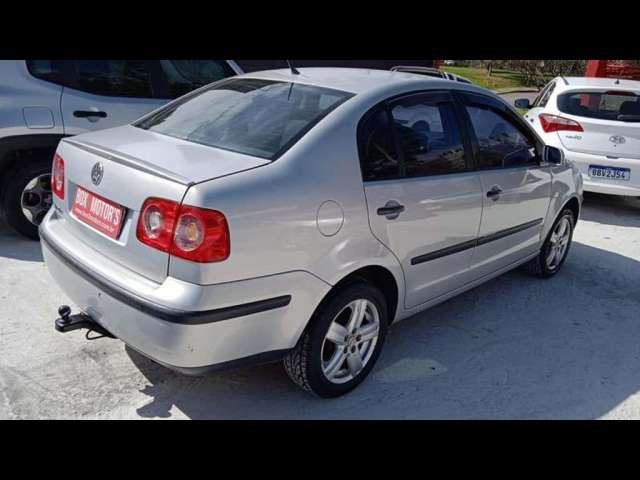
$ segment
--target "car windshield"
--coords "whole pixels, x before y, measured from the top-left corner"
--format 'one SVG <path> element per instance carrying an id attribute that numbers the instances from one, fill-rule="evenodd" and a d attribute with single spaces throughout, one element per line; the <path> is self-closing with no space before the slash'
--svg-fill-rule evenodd
<path id="1" fill-rule="evenodd" d="M 569 114 L 584 117 L 606 120 L 636 122 L 640 122 L 640 95 L 634 92 L 613 90 L 598 92 L 583 91 L 571 92 L 559 95 L 557 104 L 560 111 Z"/>
<path id="2" fill-rule="evenodd" d="M 273 160 L 280 156 L 326 115 L 353 95 L 346 92 L 297 83 L 247 78 L 238 78 L 224 81 L 172 103 L 149 117 L 135 123 L 137 127 L 189 141 L 236 152 Z"/>

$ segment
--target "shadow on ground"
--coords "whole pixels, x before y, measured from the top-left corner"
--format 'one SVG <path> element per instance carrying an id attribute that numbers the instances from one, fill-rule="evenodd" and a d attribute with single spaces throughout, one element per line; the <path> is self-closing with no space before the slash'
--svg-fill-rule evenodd
<path id="1" fill-rule="evenodd" d="M 617 196 L 586 192 L 584 196 L 583 208 L 581 216 L 582 220 L 611 225 L 634 227 L 640 227 L 640 198 L 625 196 Z"/>
<path id="2" fill-rule="evenodd" d="M 0 257 L 12 258 L 17 260 L 28 261 L 42 261 L 42 255 L 39 242 L 28 239 L 10 229 L 4 222 L 0 221 Z"/>
<path id="3" fill-rule="evenodd" d="M 336 418 L 598 418 L 608 413 L 640 390 L 640 260 L 582 243 L 578 238 L 560 275 L 543 281 L 516 270 L 392 327 L 375 370 L 357 390 L 339 399 L 321 400 L 299 390 L 289 381 L 280 364 L 265 365 L 201 377 L 188 377 L 172 372 L 130 350 L 125 350 L 145 379 L 128 372 L 116 340 L 109 348 L 78 347 L 82 361 L 65 358 L 73 375 L 49 363 L 40 364 L 32 376 L 49 389 L 21 377 L 8 391 L 22 395 L 11 401 L 33 417 L 50 408 L 54 417 L 60 413 L 53 406 L 76 400 L 83 408 L 78 415 L 89 415 L 95 411 L 109 411 L 107 405 L 129 410 L 129 391 L 142 384 L 146 402 L 135 396 L 136 413 L 142 417 L 163 418 L 177 416 L 178 410 L 190 418 Z M 590 222 L 639 228 L 637 200 L 587 195 L 582 218 Z M 23 239 L 0 226 L 0 256 L 20 260 L 41 261 L 39 243 Z M 8 322 L 1 334 L 18 336 L 24 329 L 21 324 Z M 30 265 L 9 261 L 9 267 L 26 268 Z M 47 347 L 54 353 L 60 344 L 53 343 Z M 81 375 L 96 375 L 94 383 Z M 83 381 L 74 385 L 73 374 Z M 23 275 L 20 270 L 8 280 Z"/>
<path id="4" fill-rule="evenodd" d="M 640 390 L 640 261 L 575 241 L 563 270 L 558 276 L 545 280 L 531 277 L 518 270 L 511 272 L 392 327 L 377 365 L 368 379 L 359 388 L 343 398 L 328 400 L 317 399 L 293 386 L 279 363 L 200 377 L 186 377 L 168 370 L 128 349 L 130 357 L 149 382 L 142 392 L 151 400 L 136 412 L 143 417 L 171 417 L 174 406 L 190 418 L 316 418 L 482 418 L 501 419 L 526 418 L 599 418 Z M 584 217 L 592 221 L 611 221 L 609 210 L 618 201 L 589 196 L 585 204 Z M 624 206 L 612 217 L 621 224 L 637 226 L 636 205 Z"/>

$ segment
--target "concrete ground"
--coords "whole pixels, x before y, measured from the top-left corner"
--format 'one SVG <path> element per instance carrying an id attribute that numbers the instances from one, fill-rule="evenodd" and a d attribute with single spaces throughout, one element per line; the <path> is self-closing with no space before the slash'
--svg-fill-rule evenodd
<path id="1" fill-rule="evenodd" d="M 57 306 L 68 301 L 47 274 L 37 243 L 23 240 L 0 225 L 0 418 L 229 418 L 320 419 L 365 418 L 434 419 L 640 418 L 640 200 L 588 194 L 569 257 L 560 274 L 548 281 L 530 277 L 519 271 L 511 272 L 430 310 L 393 326 L 377 365 L 369 379 L 348 396 L 330 401 L 317 399 L 293 387 L 279 363 L 201 377 L 184 377 L 157 365 L 126 348 L 120 341 L 107 339 L 86 342 L 83 333 L 57 334 L 52 327 Z"/>

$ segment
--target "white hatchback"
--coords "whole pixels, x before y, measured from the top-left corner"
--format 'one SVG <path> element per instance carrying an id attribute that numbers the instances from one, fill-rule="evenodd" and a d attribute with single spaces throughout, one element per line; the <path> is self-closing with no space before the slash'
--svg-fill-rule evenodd
<path id="1" fill-rule="evenodd" d="M 515 105 L 519 108 L 528 108 L 525 118 L 548 144 L 563 149 L 567 159 L 573 161 L 580 170 L 584 181 L 584 190 L 606 194 L 640 196 L 640 81 L 609 78 L 565 77 L 560 76 L 548 83 L 531 106 L 528 100 L 516 100 Z"/>

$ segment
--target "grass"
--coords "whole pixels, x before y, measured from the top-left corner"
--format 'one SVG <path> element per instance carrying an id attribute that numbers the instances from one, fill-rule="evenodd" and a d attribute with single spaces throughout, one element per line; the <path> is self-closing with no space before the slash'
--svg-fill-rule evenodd
<path id="1" fill-rule="evenodd" d="M 440 66 L 441 70 L 463 76 L 479 86 L 493 90 L 509 88 L 526 87 L 522 80 L 521 75 L 512 71 L 497 69 L 493 70 L 490 78 L 486 69 L 482 68 L 461 67 L 451 66 Z"/>

